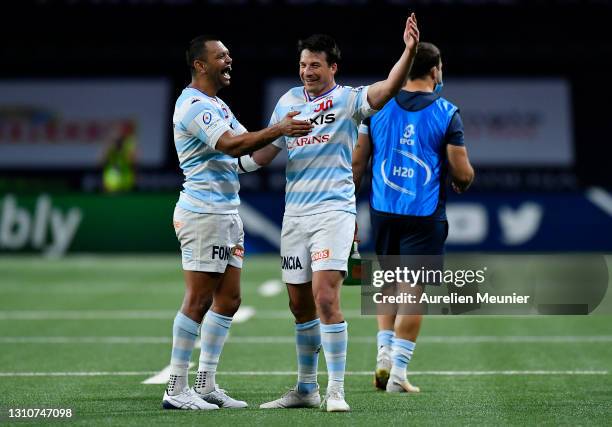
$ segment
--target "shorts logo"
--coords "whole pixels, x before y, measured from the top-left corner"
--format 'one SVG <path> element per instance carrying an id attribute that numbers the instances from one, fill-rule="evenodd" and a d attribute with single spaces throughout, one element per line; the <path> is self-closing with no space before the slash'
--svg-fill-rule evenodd
<path id="1" fill-rule="evenodd" d="M 183 226 L 184 224 L 183 222 L 179 221 L 175 221 L 177 220 L 173 221 L 173 225 L 175 229 L 176 230 L 177 230 Z"/>
<path id="2" fill-rule="evenodd" d="M 192 258 L 193 252 L 191 248 L 183 248 L 182 251 L 182 258 L 185 260 L 191 260 Z"/>
<path id="3" fill-rule="evenodd" d="M 302 270 L 303 268 L 298 256 L 283 256 L 282 259 L 282 267 L 280 267 L 284 270 L 295 270 L 299 269 Z"/>
<path id="4" fill-rule="evenodd" d="M 203 115 L 203 121 L 205 125 L 207 125 L 211 122 L 212 118 L 212 116 L 211 112 L 207 111 L 205 111 Z"/>
<path id="5" fill-rule="evenodd" d="M 233 255 L 240 258 L 244 258 L 244 254 L 245 252 L 243 247 L 239 246 L 236 246 L 232 248 L 232 255 Z"/>
<path id="6" fill-rule="evenodd" d="M 330 251 L 329 249 L 325 249 L 315 252 L 314 251 L 311 255 L 311 259 L 314 263 L 314 261 L 322 260 L 326 259 L 330 257 Z"/>
<path id="7" fill-rule="evenodd" d="M 231 248 L 230 248 L 226 246 L 220 246 L 214 245 L 212 248 L 212 259 L 227 260 L 229 260 L 231 253 Z"/>

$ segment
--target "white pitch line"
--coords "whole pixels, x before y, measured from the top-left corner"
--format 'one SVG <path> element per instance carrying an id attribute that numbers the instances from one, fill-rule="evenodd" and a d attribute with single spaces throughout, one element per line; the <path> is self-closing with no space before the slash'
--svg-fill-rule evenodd
<path id="1" fill-rule="evenodd" d="M 247 321 L 251 318 L 256 314 L 256 310 L 252 307 L 248 306 L 241 306 L 235 314 L 234 313 L 233 319 L 233 323 L 243 323 Z"/>
<path id="2" fill-rule="evenodd" d="M 176 310 L 152 310 L 124 309 L 122 310 L 0 310 L 0 321 L 5 320 L 164 320 L 173 319 L 176 314 Z M 536 315 L 447 315 L 429 315 L 427 321 L 443 321 L 450 320 L 454 322 L 463 319 L 483 318 L 526 319 L 542 319 L 550 316 Z M 258 310 L 253 319 L 260 320 L 293 320 L 290 310 Z M 374 320 L 374 315 L 362 315 L 360 310 L 343 310 L 344 317 L 353 321 L 358 320 L 370 321 Z"/>
<path id="3" fill-rule="evenodd" d="M 533 375 L 542 376 L 565 375 L 609 375 L 609 371 L 605 370 L 494 370 L 490 371 L 409 371 L 409 376 L 524 376 Z M 158 374 L 158 371 L 120 371 L 116 372 L 108 371 L 101 371 L 99 372 L 0 372 L 0 377 L 85 377 L 108 376 L 145 376 Z M 235 371 L 231 372 L 219 372 L 218 376 L 287 376 L 296 375 L 296 371 Z M 351 376 L 372 376 L 372 371 L 348 371 L 344 374 Z M 318 374 L 326 377 L 327 373 L 322 372 Z"/>
<path id="4" fill-rule="evenodd" d="M 612 216 L 612 197 L 607 191 L 602 188 L 598 187 L 590 187 L 586 192 L 586 197 L 594 204 L 610 216 Z"/>
<path id="5" fill-rule="evenodd" d="M 170 378 L 170 373 L 171 365 L 168 365 L 163 369 L 156 374 L 152 376 L 141 382 L 141 384 L 167 384 Z M 193 362 L 189 362 L 189 368 L 192 368 L 196 364 Z"/>
<path id="6" fill-rule="evenodd" d="M 438 344 L 463 344 L 486 343 L 582 343 L 607 343 L 612 342 L 612 335 L 604 335 L 602 336 L 425 336 L 419 337 L 419 343 Z M 295 343 L 295 337 L 291 336 L 241 336 L 237 337 L 231 337 L 228 342 L 244 344 L 274 344 Z M 372 336 L 349 336 L 349 343 L 359 343 L 368 344 L 376 342 L 376 337 Z"/>
<path id="7" fill-rule="evenodd" d="M 177 310 L 55 310 L 4 310 L 0 312 L 0 320 L 164 320 L 173 319 L 176 315 Z M 236 315 L 239 316 L 237 322 L 246 321 L 255 315 L 254 307 L 245 307 L 240 308 Z M 286 317 L 289 318 L 289 312 Z"/>
<path id="8" fill-rule="evenodd" d="M 530 343 L 534 344 L 541 343 L 549 344 L 554 343 L 612 343 L 612 335 L 603 335 L 601 336 L 423 336 L 419 338 L 419 343 L 438 344 L 512 343 Z M 17 336 L 15 337 L 0 337 L 0 344 L 98 344 L 135 345 L 158 344 L 168 345 L 173 339 L 169 336 L 71 336 Z M 295 344 L 295 337 L 291 336 L 230 336 L 226 342 L 236 344 Z M 349 336 L 349 343 L 370 344 L 377 342 L 374 336 Z"/>
<path id="9" fill-rule="evenodd" d="M 86 320 L 90 319 L 101 320 L 126 320 L 141 319 L 145 320 L 160 319 L 171 319 L 176 315 L 176 311 L 164 310 L 59 310 L 55 311 L 43 310 L 21 310 L 8 310 L 4 311 L 0 311 L 0 320 Z"/>
<path id="10" fill-rule="evenodd" d="M 273 280 L 268 280 L 262 283 L 258 288 L 258 293 L 265 297 L 272 297 L 277 295 L 282 292 L 284 287 L 282 282 L 277 279 L 271 279 Z"/>

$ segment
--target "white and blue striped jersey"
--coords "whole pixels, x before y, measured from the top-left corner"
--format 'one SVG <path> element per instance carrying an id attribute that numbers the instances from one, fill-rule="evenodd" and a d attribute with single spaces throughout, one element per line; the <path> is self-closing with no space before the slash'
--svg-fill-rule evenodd
<path id="1" fill-rule="evenodd" d="M 192 212 L 224 214 L 237 213 L 237 208 L 240 203 L 238 192 L 240 188 L 237 171 L 237 159 L 214 149 L 218 140 L 227 130 L 237 135 L 247 131 L 238 121 L 224 102 L 217 97 L 211 97 L 194 88 L 186 87 L 177 100 L 173 117 L 174 140 L 181 168 L 185 176 L 185 181 L 177 205 Z"/>
<path id="2" fill-rule="evenodd" d="M 270 125 L 277 123 L 290 111 L 300 111 L 294 119 L 309 120 L 314 126 L 311 133 L 302 137 L 293 137 L 283 136 L 272 143 L 279 148 L 287 147 L 288 158 L 286 173 L 285 216 L 302 216 L 338 210 L 356 214 L 354 187 L 352 176 L 352 152 L 358 136 L 358 126 L 363 119 L 375 113 L 367 101 L 367 86 L 355 88 L 337 85 L 331 90 L 316 98 L 311 98 L 302 87 L 293 88 L 283 95 L 278 102 L 270 120 Z"/>

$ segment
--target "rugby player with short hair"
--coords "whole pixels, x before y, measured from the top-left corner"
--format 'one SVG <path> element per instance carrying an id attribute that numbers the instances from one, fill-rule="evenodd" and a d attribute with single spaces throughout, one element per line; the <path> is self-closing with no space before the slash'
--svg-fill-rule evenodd
<path id="1" fill-rule="evenodd" d="M 174 212 L 173 223 L 181 248 L 186 291 L 182 305 L 174 320 L 170 378 L 162 403 L 164 409 L 189 409 L 198 410 L 247 407 L 246 402 L 233 399 L 215 385 L 215 375 L 218 362 L 232 319 L 240 304 L 240 275 L 244 253 L 244 236 L 242 223 L 237 210 L 239 204 L 238 157 L 262 147 L 283 136 L 296 137 L 307 135 L 313 126 L 307 121 L 292 119 L 298 113 L 289 113 L 268 128 L 255 132 L 247 132 L 224 102 L 216 96 L 218 91 L 230 85 L 232 61 L 228 50 L 218 38 L 210 36 L 200 36 L 190 42 L 186 55 L 192 78 L 191 84 L 183 90 L 176 103 L 173 119 L 174 139 L 179 161 L 185 177 L 185 182 Z M 195 385 L 191 390 L 188 385 L 188 371 L 190 359 L 201 325 L 201 352 Z"/>
<path id="2" fill-rule="evenodd" d="M 351 407 L 345 402 L 344 384 L 347 344 L 347 324 L 340 309 L 340 291 L 354 234 L 356 209 L 351 166 L 352 151 L 357 138 L 359 123 L 384 105 L 402 87 L 416 51 L 419 35 L 416 18 L 413 13 L 406 21 L 403 37 L 405 48 L 400 58 L 390 71 L 387 79 L 368 86 L 353 88 L 336 84 L 335 79 L 341 55 L 338 46 L 331 37 L 317 34 L 299 42 L 299 75 L 303 85 L 290 90 L 280 98 L 269 122 L 273 125 L 290 112 L 299 112 L 297 117 L 308 119 L 315 127 L 309 136 L 280 138 L 272 144 L 243 159 L 242 164 L 266 165 L 286 146 L 288 154 L 285 214 L 283 220 L 281 240 L 282 275 L 288 290 L 290 308 L 295 318 L 298 378 L 296 387 L 275 401 L 262 404 L 261 408 L 319 407 L 321 401 L 317 379 L 318 354 L 322 345 L 328 369 L 328 384 L 322 409 L 329 411 L 349 411 Z"/>
<path id="3" fill-rule="evenodd" d="M 427 269 L 441 269 L 444 246 L 448 231 L 445 208 L 447 176 L 450 174 L 452 188 L 458 193 L 466 191 L 474 178 L 474 171 L 470 163 L 465 146 L 463 125 L 458 108 L 440 95 L 443 84 L 440 50 L 432 44 L 422 42 L 419 46 L 405 86 L 381 111 L 364 121 L 353 156 L 353 180 L 358 191 L 369 160 L 372 157 L 371 217 L 377 254 L 383 269 L 395 269 L 398 257 L 403 268 L 409 264 L 411 269 L 419 269 L 425 261 Z M 377 337 L 378 350 L 375 377 L 375 387 L 391 392 L 420 392 L 419 388 L 408 383 L 406 370 L 415 348 L 422 320 L 421 310 L 395 306 L 390 308 L 398 311 L 377 315 L 379 330 Z M 407 290 L 419 299 L 423 291 L 424 284 L 416 284 Z"/>

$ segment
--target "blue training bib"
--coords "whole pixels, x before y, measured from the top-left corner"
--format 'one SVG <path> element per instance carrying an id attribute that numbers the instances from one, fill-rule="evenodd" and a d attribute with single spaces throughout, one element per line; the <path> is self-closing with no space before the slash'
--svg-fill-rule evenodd
<path id="1" fill-rule="evenodd" d="M 376 210 L 400 215 L 423 216 L 433 215 L 440 200 L 441 175 L 446 159 L 444 137 L 451 120 L 458 108 L 443 98 L 439 98 L 430 105 L 420 111 L 408 111 L 401 107 L 395 99 L 388 102 L 380 112 L 371 117 L 370 132 L 373 141 L 371 206 Z"/>

